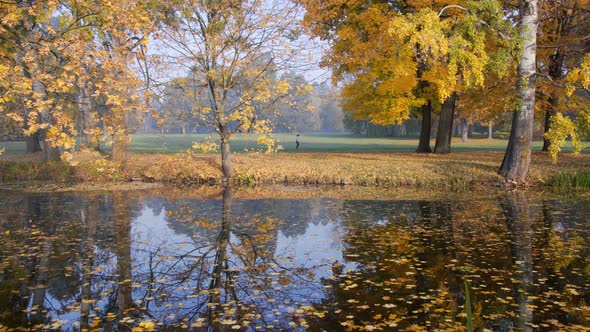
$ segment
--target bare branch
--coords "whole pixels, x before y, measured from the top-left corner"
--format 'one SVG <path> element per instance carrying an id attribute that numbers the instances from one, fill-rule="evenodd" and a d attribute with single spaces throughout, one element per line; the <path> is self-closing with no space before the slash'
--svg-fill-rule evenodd
<path id="1" fill-rule="evenodd" d="M 564 88 L 567 86 L 566 85 L 556 82 L 550 75 L 537 72 L 529 76 L 531 77 L 535 76 L 544 78 L 548 80 L 555 86 L 560 88 Z M 581 85 L 574 84 L 570 85 L 572 86 L 579 90 L 583 90 L 589 92 L 590 92 L 590 89 Z"/>
<path id="2" fill-rule="evenodd" d="M 564 85 L 559 83 L 554 80 L 550 75 L 537 72 L 534 73 L 529 76 L 532 77 L 541 77 L 549 80 L 553 85 L 557 87 L 563 88 L 566 86 Z"/>
<path id="3" fill-rule="evenodd" d="M 443 15 L 446 10 L 451 9 L 453 8 L 462 10 L 466 12 L 468 12 L 468 9 L 459 5 L 447 5 L 440 10 L 438 14 L 439 17 Z"/>

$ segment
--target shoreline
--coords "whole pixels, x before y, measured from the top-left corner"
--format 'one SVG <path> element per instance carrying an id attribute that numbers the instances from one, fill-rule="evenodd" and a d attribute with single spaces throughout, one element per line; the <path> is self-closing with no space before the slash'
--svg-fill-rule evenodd
<path id="1" fill-rule="evenodd" d="M 230 180 L 230 185 L 237 187 L 280 185 L 298 186 L 317 185 L 325 186 L 399 188 L 428 188 L 449 190 L 483 188 L 515 188 L 496 173 L 501 161 L 502 153 L 455 153 L 444 155 L 408 153 L 330 153 L 272 154 L 252 153 L 246 154 L 234 153 L 232 159 L 237 172 Z M 79 152 L 69 163 L 61 162 L 45 163 L 30 159 L 4 158 L 0 160 L 0 188 L 21 187 L 48 188 L 44 191 L 85 190 L 130 190 L 169 185 L 192 187 L 203 186 L 221 186 L 220 156 L 209 154 L 182 153 L 178 154 L 132 154 L 125 165 L 116 165 L 97 153 L 91 152 Z M 555 187 L 555 177 L 561 174 L 590 174 L 590 155 L 571 156 L 563 154 L 557 164 L 552 164 L 548 154 L 534 152 L 528 182 L 525 188 L 538 188 Z"/>

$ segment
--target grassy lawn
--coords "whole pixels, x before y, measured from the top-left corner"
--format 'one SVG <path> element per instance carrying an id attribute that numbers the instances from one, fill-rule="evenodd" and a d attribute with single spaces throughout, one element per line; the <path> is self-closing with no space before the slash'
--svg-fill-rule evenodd
<path id="1" fill-rule="evenodd" d="M 300 136 L 301 148 L 295 151 L 295 134 L 278 134 L 277 138 L 286 150 L 277 154 L 251 153 L 237 153 L 232 157 L 237 173 L 233 180 L 240 184 L 329 184 L 370 186 L 459 187 L 485 186 L 494 187 L 502 180 L 497 174 L 508 140 L 470 139 L 468 143 L 460 143 L 459 138 L 453 140 L 453 153 L 446 155 L 413 153 L 418 143 L 416 139 L 370 138 L 341 134 L 304 134 Z M 6 158 L 0 158 L 0 182 L 39 180 L 46 180 L 62 182 L 79 181 L 95 181 L 106 182 L 133 179 L 186 184 L 220 183 L 221 175 L 219 154 L 184 153 L 196 142 L 207 140 L 207 135 L 136 135 L 132 138 L 131 149 L 132 153 L 124 169 L 107 160 L 105 155 L 90 151 L 76 152 L 71 164 L 34 162 L 36 156 L 23 155 L 24 142 L 11 142 L 2 144 L 6 149 Z M 590 172 L 590 154 L 574 157 L 567 153 L 560 156 L 559 164 L 552 164 L 548 154 L 535 152 L 529 177 L 530 184 L 541 185 L 551 183 L 556 175 L 576 176 Z M 237 137 L 231 145 L 234 152 L 261 149 L 254 135 Z M 542 142 L 534 142 L 534 151 L 540 151 Z M 567 147 L 564 151 L 571 151 L 571 147 Z"/>
<path id="2" fill-rule="evenodd" d="M 344 153 L 369 153 L 392 152 L 413 152 L 418 144 L 418 139 L 370 138 L 356 136 L 344 133 L 313 133 L 309 134 L 302 134 L 299 139 L 301 143 L 300 150 L 295 150 L 295 134 L 276 134 L 277 141 L 283 146 L 286 153 L 321 152 Z M 191 148 L 193 142 L 201 142 L 206 140 L 209 135 L 197 134 L 175 135 L 142 134 L 132 136 L 130 148 L 131 152 L 146 153 L 176 153 L 185 151 Z M 459 138 L 453 138 L 452 148 L 453 152 L 505 152 L 507 140 L 499 139 L 469 139 L 468 143 L 461 143 Z M 241 152 L 262 149 L 257 143 L 257 136 L 252 135 L 235 136 L 231 146 L 233 152 Z M 0 149 L 5 148 L 5 154 L 10 155 L 23 153 L 25 147 L 24 142 L 0 142 Z M 539 151 L 542 145 L 542 141 L 534 141 L 533 146 L 534 150 Z M 571 145 L 567 144 L 562 151 L 571 152 Z M 430 144 L 434 150 L 434 139 Z"/>

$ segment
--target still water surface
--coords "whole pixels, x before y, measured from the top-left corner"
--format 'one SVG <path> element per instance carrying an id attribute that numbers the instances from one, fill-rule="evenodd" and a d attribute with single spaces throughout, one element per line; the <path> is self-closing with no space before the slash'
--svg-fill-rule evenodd
<path id="1" fill-rule="evenodd" d="M 283 198 L 227 192 L 212 195 L 184 192 L 151 191 L 90 194 L 30 194 L 0 191 L 0 331 L 15 328 L 62 330 L 101 329 L 107 331 L 115 330 L 274 331 L 410 330 L 419 331 L 452 330 L 533 331 L 586 330 L 590 329 L 590 202 L 551 195 L 519 193 L 500 193 L 482 196 L 469 193 L 446 196 L 427 194 L 389 200 L 369 195 L 358 198 Z"/>

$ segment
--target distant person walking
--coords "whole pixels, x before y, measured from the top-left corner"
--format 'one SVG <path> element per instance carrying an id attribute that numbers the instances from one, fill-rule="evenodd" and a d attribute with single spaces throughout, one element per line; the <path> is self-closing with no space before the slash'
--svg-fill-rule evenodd
<path id="1" fill-rule="evenodd" d="M 296 134 L 296 150 L 298 150 L 300 145 L 299 138 L 300 134 Z"/>

